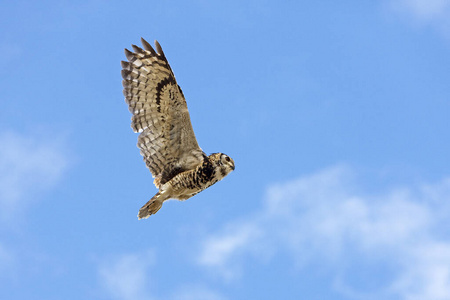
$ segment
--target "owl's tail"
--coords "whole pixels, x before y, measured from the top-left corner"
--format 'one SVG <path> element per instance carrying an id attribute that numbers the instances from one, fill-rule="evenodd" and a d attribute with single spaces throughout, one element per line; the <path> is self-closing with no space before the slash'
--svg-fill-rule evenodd
<path id="1" fill-rule="evenodd" d="M 154 214 L 161 208 L 163 203 L 167 198 L 163 196 L 160 192 L 158 192 L 143 206 L 140 209 L 138 215 L 138 219 L 145 219 L 149 217 L 150 215 Z"/>

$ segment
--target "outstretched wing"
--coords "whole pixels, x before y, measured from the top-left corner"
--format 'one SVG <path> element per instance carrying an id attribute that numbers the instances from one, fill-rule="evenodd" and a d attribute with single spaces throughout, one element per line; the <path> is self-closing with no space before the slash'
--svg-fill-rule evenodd
<path id="1" fill-rule="evenodd" d="M 198 144 L 193 131 L 185 99 L 159 43 L 155 40 L 156 52 L 145 39 L 140 38 L 145 49 L 132 45 L 134 52 L 124 49 L 128 62 L 122 61 L 123 92 L 130 111 L 133 115 L 131 125 L 135 132 L 140 132 L 137 145 L 146 164 L 155 179 L 154 183 L 158 187 L 166 182 L 179 173 L 193 168 L 203 161 L 204 154 Z"/>

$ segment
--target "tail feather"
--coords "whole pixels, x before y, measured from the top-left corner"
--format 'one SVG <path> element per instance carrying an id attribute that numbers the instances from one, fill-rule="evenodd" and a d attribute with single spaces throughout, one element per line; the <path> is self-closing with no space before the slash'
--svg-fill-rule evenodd
<path id="1" fill-rule="evenodd" d="M 138 215 L 138 219 L 145 219 L 149 217 L 151 215 L 156 213 L 162 206 L 164 200 L 160 192 L 159 192 L 153 196 L 145 205 L 140 208 Z"/>

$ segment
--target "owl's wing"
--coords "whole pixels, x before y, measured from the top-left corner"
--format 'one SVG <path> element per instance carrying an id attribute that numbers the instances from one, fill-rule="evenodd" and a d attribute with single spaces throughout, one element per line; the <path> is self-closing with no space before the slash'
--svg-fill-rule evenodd
<path id="1" fill-rule="evenodd" d="M 166 182 L 179 173 L 193 168 L 203 161 L 204 154 L 197 142 L 191 123 L 185 99 L 159 43 L 155 41 L 157 52 L 145 40 L 141 39 L 144 49 L 133 45 L 134 53 L 125 48 L 125 52 L 128 62 L 122 61 L 123 92 L 130 111 L 133 115 L 131 125 L 135 132 L 140 132 L 137 145 L 146 164 L 155 179 L 154 183 L 158 187 Z"/>

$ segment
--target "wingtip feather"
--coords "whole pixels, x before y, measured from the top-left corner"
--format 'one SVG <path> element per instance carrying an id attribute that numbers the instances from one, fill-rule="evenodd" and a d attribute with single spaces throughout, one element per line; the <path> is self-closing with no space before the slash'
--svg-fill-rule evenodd
<path id="1" fill-rule="evenodd" d="M 121 74 L 123 79 L 128 80 L 130 79 L 130 76 L 129 76 L 131 72 L 132 71 L 124 70 L 125 69 L 121 70 Z"/>
<path id="2" fill-rule="evenodd" d="M 158 54 L 162 55 L 161 56 L 165 57 L 165 55 L 163 51 L 161 46 L 157 40 L 155 40 L 155 44 Z"/>
<path id="3" fill-rule="evenodd" d="M 155 50 L 153 48 L 145 39 L 141 37 L 141 42 L 145 50 L 149 51 L 153 54 L 156 54 Z"/>
<path id="4" fill-rule="evenodd" d="M 125 48 L 125 54 L 127 58 L 127 59 L 131 61 L 134 57 L 134 53 L 129 50 Z"/>
<path id="5" fill-rule="evenodd" d="M 144 50 L 138 46 L 133 44 L 132 46 L 133 50 L 137 53 L 141 53 L 145 51 Z"/>

